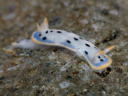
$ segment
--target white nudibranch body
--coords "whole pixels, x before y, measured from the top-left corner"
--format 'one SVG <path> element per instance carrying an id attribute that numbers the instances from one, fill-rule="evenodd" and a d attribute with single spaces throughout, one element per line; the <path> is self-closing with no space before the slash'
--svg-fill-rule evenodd
<path id="1" fill-rule="evenodd" d="M 92 69 L 97 70 L 102 70 L 110 66 L 112 62 L 112 59 L 108 56 L 105 54 L 108 52 L 115 47 L 113 46 L 108 48 L 104 51 L 102 51 L 95 46 L 95 45 L 88 41 L 80 38 L 81 37 L 71 32 L 68 32 L 63 30 L 49 29 L 48 24 L 48 22 L 46 18 L 45 18 L 43 23 L 41 25 L 37 25 L 37 27 L 38 31 L 33 33 L 31 38 L 33 43 L 41 45 L 58 46 L 63 47 L 70 50 L 74 52 L 79 56 L 85 58 L 83 59 L 87 60 Z"/>

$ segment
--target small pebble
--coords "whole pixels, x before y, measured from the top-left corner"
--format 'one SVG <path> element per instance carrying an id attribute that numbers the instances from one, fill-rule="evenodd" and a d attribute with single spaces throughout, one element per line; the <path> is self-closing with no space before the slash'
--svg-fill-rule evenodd
<path id="1" fill-rule="evenodd" d="M 83 19 L 79 21 L 81 24 L 85 25 L 89 23 L 87 19 Z"/>
<path id="2" fill-rule="evenodd" d="M 11 13 L 5 16 L 3 16 L 3 19 L 6 20 L 10 20 L 15 18 L 16 14 L 15 13 Z"/>
<path id="3" fill-rule="evenodd" d="M 116 15 L 117 16 L 119 14 L 117 10 L 111 10 L 108 12 L 112 15 Z"/>
<path id="4" fill-rule="evenodd" d="M 62 89 L 65 88 L 69 87 L 70 85 L 70 83 L 66 81 L 64 81 L 59 84 L 59 85 Z"/>

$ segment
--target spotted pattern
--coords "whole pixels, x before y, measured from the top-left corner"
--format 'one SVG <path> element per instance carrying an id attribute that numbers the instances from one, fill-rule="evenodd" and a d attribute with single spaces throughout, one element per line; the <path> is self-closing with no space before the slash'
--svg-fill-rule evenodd
<path id="1" fill-rule="evenodd" d="M 83 38 L 80 37 L 75 35 L 71 36 L 72 34 L 68 36 L 68 33 L 67 33 L 65 34 L 65 32 L 66 31 L 60 30 L 47 30 L 43 32 L 45 33 L 45 34 L 38 32 L 34 35 L 35 37 L 32 37 L 35 39 L 36 38 L 37 41 L 42 42 L 42 44 L 49 43 L 52 45 L 53 45 L 59 42 L 60 46 L 67 47 L 65 48 L 70 48 L 72 51 L 72 49 L 76 49 L 81 50 L 80 49 L 80 45 L 78 44 L 82 44 L 80 43 L 83 42 L 83 45 L 81 45 L 84 51 L 82 51 L 82 55 L 84 52 L 84 56 L 87 56 L 90 61 L 91 62 L 93 66 L 98 66 L 98 67 L 107 63 L 108 62 L 108 58 L 104 57 L 106 58 L 102 58 L 102 56 L 98 56 L 98 58 L 96 58 L 100 61 L 96 62 L 93 62 L 91 61 L 92 57 L 91 58 L 92 53 L 91 52 L 90 54 L 91 50 L 95 49 L 93 50 L 97 49 L 96 50 L 98 49 L 93 47 L 96 47 L 90 44 L 92 43 L 88 43 L 88 41 L 83 41 Z M 64 33 L 65 35 L 65 36 L 63 39 L 63 37 Z M 52 38 L 51 40 L 50 35 Z M 65 39 L 66 37 L 68 38 L 66 39 Z M 56 35 L 59 34 L 61 35 Z M 62 32 L 63 34 L 61 34 Z M 62 41 L 61 39 L 62 37 Z M 77 46 L 78 46 L 79 46 L 78 48 Z M 74 50 L 76 51 L 78 50 Z M 51 32 L 51 35 L 50 34 Z M 75 44 L 77 45 L 74 45 Z M 67 36 L 66 35 L 67 34 Z"/>

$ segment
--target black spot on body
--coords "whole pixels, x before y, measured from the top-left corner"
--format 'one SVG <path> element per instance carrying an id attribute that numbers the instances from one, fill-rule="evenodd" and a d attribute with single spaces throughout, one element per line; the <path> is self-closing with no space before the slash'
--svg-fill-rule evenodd
<path id="1" fill-rule="evenodd" d="M 61 31 L 57 31 L 57 33 L 63 33 Z"/>
<path id="2" fill-rule="evenodd" d="M 47 38 L 48 37 L 43 37 L 42 40 L 46 40 Z"/>
<path id="3" fill-rule="evenodd" d="M 85 45 L 88 47 L 90 47 L 90 45 L 86 43 Z"/>
<path id="4" fill-rule="evenodd" d="M 47 34 L 48 32 L 49 31 L 44 32 Z"/>
<path id="5" fill-rule="evenodd" d="M 88 55 L 88 52 L 86 51 L 85 50 L 85 54 Z"/>
<path id="6" fill-rule="evenodd" d="M 77 40 L 79 39 L 74 37 L 74 40 L 77 41 L 79 41 Z"/>
<path id="7" fill-rule="evenodd" d="M 42 36 L 40 32 L 39 34 L 39 37 Z"/>
<path id="8" fill-rule="evenodd" d="M 102 59 L 100 59 L 100 61 L 105 61 Z"/>
<path id="9" fill-rule="evenodd" d="M 49 32 L 54 32 L 52 30 Z"/>
<path id="10" fill-rule="evenodd" d="M 102 57 L 98 56 L 99 59 Z"/>
<path id="11" fill-rule="evenodd" d="M 68 40 L 66 42 L 70 44 L 72 42 Z"/>

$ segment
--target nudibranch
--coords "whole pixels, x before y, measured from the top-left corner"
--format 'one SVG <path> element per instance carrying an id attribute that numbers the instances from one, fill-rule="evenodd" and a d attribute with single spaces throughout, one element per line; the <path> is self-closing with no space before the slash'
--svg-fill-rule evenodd
<path id="1" fill-rule="evenodd" d="M 78 35 L 75 34 L 71 32 L 63 31 L 65 30 L 50 29 L 49 27 L 47 18 L 46 17 L 41 25 L 37 24 L 37 31 L 33 33 L 31 39 L 33 43 L 41 45 L 56 46 L 62 47 L 70 50 L 74 52 L 79 56 L 83 58 L 84 58 L 85 61 L 86 59 L 92 69 L 97 70 L 103 70 L 107 68 L 111 65 L 112 61 L 112 59 L 105 53 L 107 53 L 115 47 L 116 46 L 111 46 L 102 51 L 102 50 L 99 49 L 93 44 L 87 40 L 83 39 Z"/>

